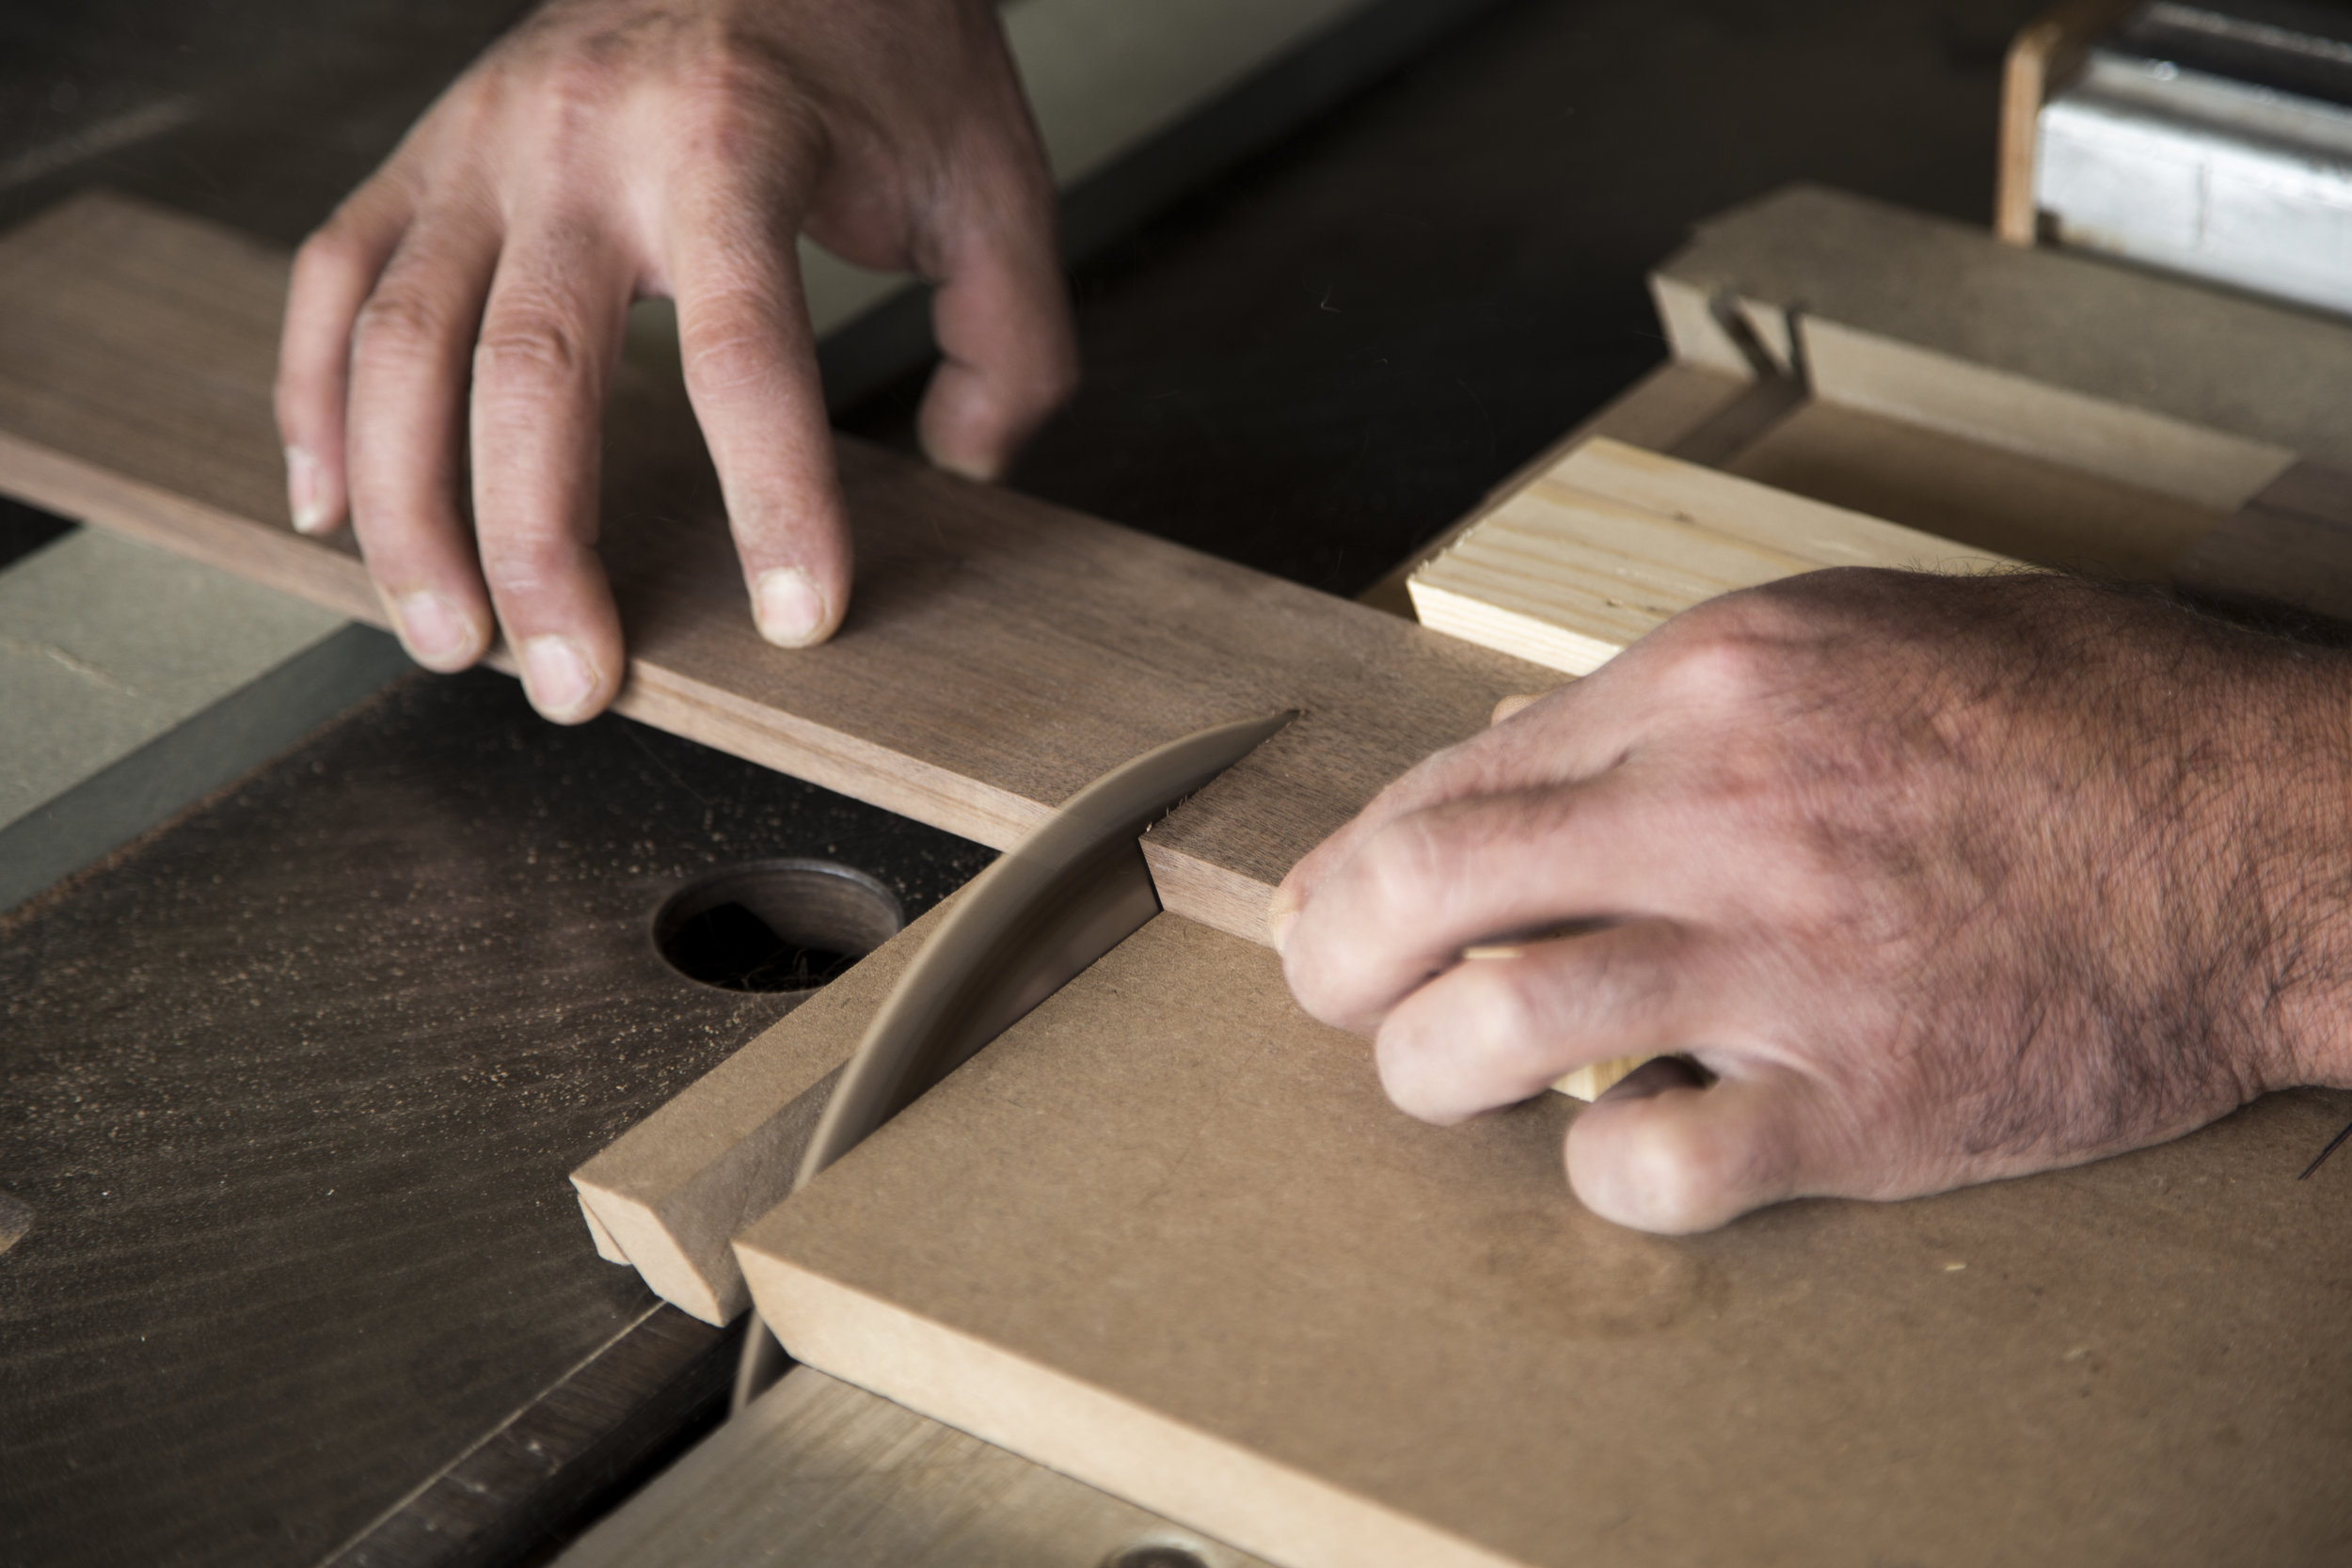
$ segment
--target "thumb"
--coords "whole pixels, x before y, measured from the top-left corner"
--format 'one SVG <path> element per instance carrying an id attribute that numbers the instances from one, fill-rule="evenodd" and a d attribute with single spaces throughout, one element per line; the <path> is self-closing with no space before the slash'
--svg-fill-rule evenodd
<path id="1" fill-rule="evenodd" d="M 1715 1229 L 1744 1213 L 1813 1190 L 1801 1184 L 1807 1166 L 1807 1085 L 1786 1075 L 1716 1082 L 1703 1088 L 1689 1067 L 1667 1058 L 1648 1063 L 1581 1113 L 1567 1134 L 1565 1160 L 1571 1188 L 1589 1210 L 1614 1223 L 1654 1233 L 1685 1234 Z"/>

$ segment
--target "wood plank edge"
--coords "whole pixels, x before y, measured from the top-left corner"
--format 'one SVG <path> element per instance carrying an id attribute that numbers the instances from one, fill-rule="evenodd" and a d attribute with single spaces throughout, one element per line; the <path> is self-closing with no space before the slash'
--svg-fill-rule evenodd
<path id="1" fill-rule="evenodd" d="M 105 469 L 0 430 L 0 490 L 28 503 L 267 586 L 382 630 L 391 624 L 358 558 L 267 525 L 246 518 Z"/>
<path id="2" fill-rule="evenodd" d="M 599 1230 L 611 1240 L 622 1261 L 635 1268 L 648 1290 L 682 1312 L 714 1326 L 723 1325 L 742 1310 L 749 1298 L 730 1251 L 722 1243 L 724 1262 L 713 1268 L 709 1257 L 698 1259 L 659 1209 L 584 1176 L 585 1167 L 570 1177 L 593 1234 Z"/>
<path id="3" fill-rule="evenodd" d="M 961 778 L 933 765 L 743 699 L 634 657 L 613 711 L 1001 850 L 1050 814 L 1050 807 Z M 0 489 L 33 505 L 218 568 L 384 630 L 391 625 L 362 562 L 343 551 L 114 473 L 0 431 Z M 514 675 L 514 657 L 501 644 L 485 661 L 490 667 Z"/>
<path id="4" fill-rule="evenodd" d="M 1140 844 L 1164 911 L 1261 946 L 1271 946 L 1267 914 L 1275 887 L 1200 858 L 1146 833 Z"/>
<path id="5" fill-rule="evenodd" d="M 1296 1568 L 1359 1568 L 1366 1562 L 1408 1561 L 1436 1568 L 1514 1568 L 1510 1560 L 1342 1488 L 798 1266 L 749 1236 L 736 1244 L 755 1301 L 796 1360 L 1251 1553 Z"/>
<path id="6" fill-rule="evenodd" d="M 792 715 L 638 657 L 630 658 L 629 674 L 612 709 L 632 719 L 997 849 L 1007 849 L 1049 816 L 1057 802 L 1035 802 L 848 734 Z"/>

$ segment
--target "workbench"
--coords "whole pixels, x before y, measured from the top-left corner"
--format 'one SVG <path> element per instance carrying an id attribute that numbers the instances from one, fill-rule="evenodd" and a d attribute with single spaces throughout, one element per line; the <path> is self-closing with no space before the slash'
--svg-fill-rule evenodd
<path id="1" fill-rule="evenodd" d="M 64 1381 L 14 1355 L 0 1421 L 76 1448 L 72 1512 L 7 1513 L 31 1560 L 385 1561 L 516 1560 L 546 1546 L 707 1422 L 730 1347 L 591 1256 L 562 1174 L 778 1015 L 776 1003 L 693 988 L 653 957 L 645 927 L 662 895 L 694 872 L 742 858 L 822 854 L 893 881 L 913 916 L 979 867 L 987 851 L 613 718 L 573 734 L 536 724 L 501 676 L 409 680 L 25 912 L 5 929 L 4 975 L 13 1114 L 40 1164 L 0 1170 L 0 1190 L 63 1191 L 91 1243 L 103 1352 Z M 1698 216 L 1793 176 L 1819 177 L 1973 220 L 1986 208 L 1999 46 L 2026 7 L 1810 6 L 1762 17 L 1623 3 L 1515 7 L 1094 265 L 1080 280 L 1090 387 L 1015 472 L 1013 485 L 1343 594 L 1359 591 L 1657 356 L 1641 275 Z M 1160 1539 L 1148 1517 L 959 1436 L 803 1380 L 791 1407 L 858 1433 L 880 1474 L 909 1454 L 1013 1503 L 800 1480 L 779 1498 L 835 1498 L 940 1525 L 921 1539 L 838 1522 L 812 1561 L 1099 1561 L 1107 1549 Z M 205 1229 L 223 1198 L 185 1184 L 193 1167 L 233 1169 L 272 1216 L 263 1242 Z M 904 446 L 910 402 L 903 386 L 844 413 L 845 427 Z M 270 1255 L 259 1287 L 186 1266 L 206 1245 Z M 556 1389 L 630 1417 L 566 1421 Z M 766 1518 L 742 1548 L 808 1544 Z M 603 1360 L 625 1391 L 567 1373 Z"/>

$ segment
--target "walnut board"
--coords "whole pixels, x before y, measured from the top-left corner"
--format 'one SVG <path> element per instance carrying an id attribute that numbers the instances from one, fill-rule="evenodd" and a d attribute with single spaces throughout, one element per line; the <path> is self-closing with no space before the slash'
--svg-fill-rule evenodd
<path id="1" fill-rule="evenodd" d="M 1166 905 L 1245 936 L 1261 934 L 1264 900 L 1288 867 L 1415 760 L 1482 727 L 1500 696 L 1550 684 L 1549 673 L 1375 611 L 1152 538 L 843 441 L 838 455 L 860 561 L 856 600 L 841 635 L 817 650 L 781 651 L 756 638 L 701 437 L 680 395 L 624 367 L 608 423 L 602 540 L 633 655 L 620 712 L 998 847 L 1009 844 L 1093 778 L 1152 747 L 1218 721 L 1295 706 L 1304 717 L 1153 830 L 1146 849 Z M 305 539 L 287 527 L 270 392 L 288 259 L 230 232 L 104 193 L 81 196 L 0 239 L 0 492 L 143 539 L 381 626 L 382 610 L 350 544 Z"/>
<path id="2" fill-rule="evenodd" d="M 2295 1176 L 2352 1111 L 2352 1094 L 2278 1094 L 2189 1139 L 2090 1166 L 1899 1205 L 1796 1202 L 1695 1239 L 1647 1238 L 1592 1219 L 1565 1193 L 1558 1145 L 1575 1109 L 1555 1096 L 1449 1131 L 1414 1124 L 1386 1103 L 1363 1045 L 1296 1012 L 1270 953 L 1163 915 L 747 1233 L 738 1245 L 756 1300 L 799 1359 L 1292 1568 L 1390 1562 L 1445 1564 L 2283 1564 L 2352 1557 L 2352 1166 Z"/>

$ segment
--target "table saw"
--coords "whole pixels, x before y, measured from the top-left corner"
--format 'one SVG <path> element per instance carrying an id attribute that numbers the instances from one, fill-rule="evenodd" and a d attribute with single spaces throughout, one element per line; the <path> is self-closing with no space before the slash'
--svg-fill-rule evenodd
<path id="1" fill-rule="evenodd" d="M 734 1352 L 728 1336 L 593 1254 L 631 1241 L 584 1221 L 562 1178 L 736 1063 L 821 1062 L 882 979 L 896 938 L 814 997 L 697 985 L 661 958 L 661 911 L 710 873 L 811 860 L 867 873 L 896 914 L 796 942 L 847 959 L 927 911 L 1095 772 L 1157 738 L 1270 700 L 1327 719 L 1377 697 L 1373 750 L 1333 754 L 1311 725 L 1148 847 L 1167 913 L 874 1143 L 860 1177 L 746 1233 L 749 1284 L 808 1363 L 574 1547 L 576 1560 L 1058 1561 L 1530 1560 L 1800 1554 L 1873 1529 L 1919 1560 L 1966 1560 L 2035 1528 L 2057 1560 L 2316 1560 L 2344 1525 L 2339 1353 L 2301 1330 L 2341 1300 L 2335 1188 L 2277 1186 L 2279 1159 L 2343 1119 L 2343 1096 L 2280 1096 L 2203 1138 L 2080 1179 L 1858 1216 L 1809 1205 L 1688 1248 L 1579 1225 L 1541 1148 L 1569 1110 L 1549 1100 L 1463 1139 L 1399 1130 L 1357 1058 L 1312 1031 L 1250 1035 L 1283 1006 L 1252 926 L 1267 880 L 1408 754 L 1473 727 L 1494 696 L 1560 676 L 1166 545 L 850 451 L 852 511 L 898 590 L 873 585 L 871 636 L 815 677 L 757 668 L 702 616 L 708 541 L 618 546 L 642 662 L 624 718 L 573 735 L 535 725 L 501 675 L 405 683 L 19 916 L 7 930 L 13 1109 L 43 1163 L 0 1274 L 76 1380 L 12 1356 L 8 1424 L 56 1462 L 11 1516 L 33 1560 L 517 1560 L 546 1551 L 706 1427 Z M 1841 225 L 2046 301 L 2090 275 L 2010 272 L 1897 213 L 1804 195 L 1720 224 L 1653 282 L 1675 356 L 1584 431 L 1947 534 L 2106 483 L 2096 443 L 2025 453 L 1986 411 L 1985 387 L 2090 416 L 2098 438 L 2194 426 L 2218 455 L 2156 485 L 2200 543 L 2249 516 L 2296 464 L 2343 458 L 2328 419 L 2253 422 L 2192 397 L 2151 411 L 2101 356 L 2035 357 L 2033 322 L 2010 337 L 1820 269 Z M 256 410 L 276 261 L 267 248 L 143 205 L 89 198 L 18 233 L 4 276 L 53 308 L 10 319 L 6 456 L 16 493 L 368 615 L 353 562 L 277 530 Z M 1549 1379 L 1551 1407 L 1589 1401 L 1623 1450 L 1529 1501 L 1505 1465 L 1478 1486 L 1414 1453 L 1431 1411 L 1470 1451 L 1528 1429 L 1508 1390 Z M 1396 1287 L 1386 1263 L 1426 1224 L 1475 1239 L 1512 1320 L 1482 1324 L 1489 1360 L 1452 1367 L 1416 1334 L 1465 1304 Z M 650 416 L 607 508 L 622 522 L 707 484 Z M 984 733 L 944 703 L 888 699 L 977 667 L 1015 715 Z M 1089 609 L 976 651 L 973 628 L 1007 604 L 1074 606 Z M 1658 1410 L 1706 1406 L 1719 1425 L 1692 1449 L 1630 1439 Z M 822 1071 L 771 1103 L 729 1100 L 785 1147 Z M 1692 1450 L 1728 1513 L 1661 1509 Z M 2243 319 L 2302 336 L 2297 357 L 2324 383 L 2342 346 L 2298 320 Z M 1744 1472 L 1727 1455 L 1756 1432 L 1779 1433 L 1781 1474 Z M 731 1281 L 702 1265 L 710 1317 L 732 1318 Z M 1813 1307 L 1807 1273 L 1851 1287 L 1835 1312 Z M 1336 1338 L 1285 1331 L 1344 1301 Z M 1155 1030 L 1145 1059 L 1102 1048 Z M 1889 445 L 1943 466 L 1878 466 Z M 2244 1195 L 2217 1229 L 2216 1182 Z M 1375 1177 L 1323 1192 L 1317 1170 Z"/>

